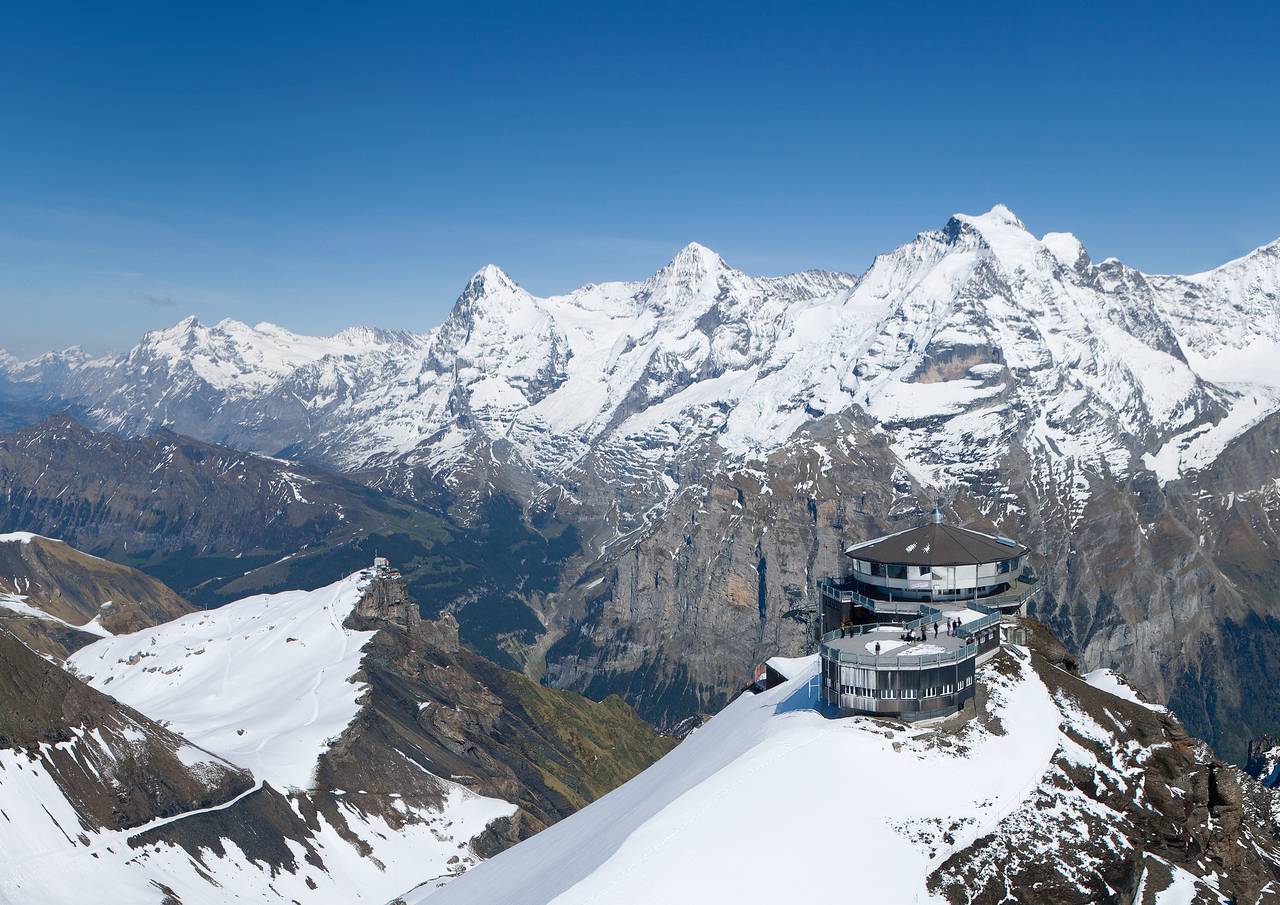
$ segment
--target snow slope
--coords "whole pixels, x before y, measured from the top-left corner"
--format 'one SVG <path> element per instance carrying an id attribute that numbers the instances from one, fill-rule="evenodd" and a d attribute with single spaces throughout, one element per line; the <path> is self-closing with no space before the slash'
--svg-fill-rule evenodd
<path id="1" fill-rule="evenodd" d="M 1042 780 L 1060 743 L 1060 712 L 1031 668 L 1023 664 L 1014 680 L 994 680 L 988 693 L 997 698 L 1004 736 L 972 727 L 963 755 L 923 743 L 921 730 L 900 731 L 868 718 L 829 720 L 809 708 L 816 693 L 817 660 L 785 684 L 759 695 L 741 696 L 645 773 L 569 818 L 438 889 L 421 888 L 407 901 L 435 905 L 518 902 L 524 905 L 664 903 L 825 901 L 832 893 L 833 874 L 818 865 L 839 865 L 838 873 L 856 885 L 860 902 L 943 902 L 926 891 L 924 878 L 952 851 L 961 850 L 1013 812 Z M 922 841 L 918 829 L 937 821 L 955 828 L 950 842 Z"/>
<path id="2" fill-rule="evenodd" d="M 185 767 L 199 775 L 204 761 L 221 760 L 252 771 L 256 785 L 229 803 L 175 814 L 125 831 L 88 823 L 42 762 L 15 751 L 0 749 L 0 808 L 13 822 L 0 822 L 0 904 L 42 901 L 54 905 L 78 905 L 90 887 L 103 905 L 170 902 L 166 889 L 187 905 L 214 905 L 229 901 L 252 903 L 383 903 L 415 881 L 458 873 L 478 859 L 470 844 L 494 820 L 514 814 L 515 806 L 434 775 L 396 751 L 386 754 L 409 778 L 388 769 L 381 789 L 330 764 L 327 784 L 316 787 L 317 760 L 344 734 L 360 710 L 365 686 L 353 680 L 373 632 L 347 630 L 342 624 L 361 599 L 368 573 L 356 573 L 321 589 L 256 596 L 127 635 L 108 637 L 74 653 L 67 667 L 92 685 L 191 741 L 176 754 Z M 66 750 L 87 750 L 100 762 L 120 761 L 128 740 L 105 752 L 98 736 L 74 731 Z M 348 788 L 331 787 L 345 775 L 353 781 Z"/>
<path id="3" fill-rule="evenodd" d="M 0 543 L 15 543 L 28 544 L 41 536 L 28 532 L 13 532 L 11 533 L 0 534 Z"/>
<path id="4" fill-rule="evenodd" d="M 95 617 L 86 623 L 74 624 L 49 613 L 42 609 L 28 603 L 24 595 L 0 593 L 0 609 L 74 629 L 102 637 L 109 637 L 112 633 L 105 629 L 100 623 L 100 617 Z"/>
<path id="5" fill-rule="evenodd" d="M 81 905 L 88 900 L 101 905 L 163 905 L 176 901 L 165 893 L 172 889 L 184 905 L 222 905 L 233 902 L 273 905 L 302 902 L 318 905 L 381 905 L 417 878 L 445 875 L 457 869 L 457 858 L 474 859 L 467 844 L 493 820 L 511 814 L 513 806 L 476 795 L 457 785 L 440 781 L 448 789 L 439 812 L 405 808 L 412 821 L 401 827 L 390 827 L 386 821 L 348 809 L 348 824 L 339 830 L 318 813 L 312 833 L 300 842 L 287 836 L 281 841 L 302 868 L 295 872 L 274 870 L 226 838 L 210 837 L 197 862 L 184 848 L 162 841 L 137 842 L 140 834 L 200 820 L 225 810 L 235 816 L 262 787 L 262 782 L 228 802 L 157 819 L 129 830 L 88 829 L 73 803 L 65 796 L 41 764 L 11 750 L 0 750 L 0 808 L 19 832 L 0 831 L 0 905 Z M 207 754 L 191 747 L 193 761 Z M 94 745 L 99 741 L 89 736 L 78 743 Z M 307 862 L 319 858 L 323 869 Z"/>
<path id="6" fill-rule="evenodd" d="M 1168 709 L 1160 705 L 1151 703 L 1143 699 L 1122 674 L 1107 668 L 1100 668 L 1083 675 L 1084 680 L 1094 687 L 1125 700 L 1142 706 L 1157 712 L 1167 713 Z"/>
<path id="7" fill-rule="evenodd" d="M 240 766 L 281 790 L 310 788 L 317 758 L 358 712 L 362 686 L 350 680 L 360 666 L 363 646 L 374 633 L 349 631 L 341 625 L 359 600 L 364 579 L 358 572 L 322 589 L 256 596 L 135 633 L 104 639 L 75 653 L 68 665 L 92 685 L 176 731 L 196 744 Z"/>
<path id="8" fill-rule="evenodd" d="M 786 683 L 757 695 L 743 694 L 651 768 L 597 802 L 457 878 L 424 884 L 402 897 L 410 905 L 621 905 L 846 901 L 875 903 L 1024 902 L 1050 904 L 1122 901 L 1145 905 L 1227 901 L 1268 902 L 1278 856 L 1270 824 L 1252 809 L 1272 800 L 1186 734 L 1168 712 L 1127 698 L 1119 676 L 1098 672 L 1087 683 L 1029 648 L 1007 645 L 979 668 L 977 715 L 922 727 L 869 718 L 825 716 L 817 707 L 817 658 L 780 664 L 798 668 Z"/>

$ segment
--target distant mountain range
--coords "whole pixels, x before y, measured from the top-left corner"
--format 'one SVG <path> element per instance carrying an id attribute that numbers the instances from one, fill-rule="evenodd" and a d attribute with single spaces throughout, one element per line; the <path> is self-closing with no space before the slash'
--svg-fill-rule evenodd
<path id="1" fill-rule="evenodd" d="M 554 588 L 559 561 L 574 546 L 572 530 L 551 541 L 526 526 L 514 504 L 496 499 L 482 504 L 483 524 L 465 526 L 432 503 L 400 498 L 321 468 L 240 451 L 180 436 L 163 429 L 137 439 L 88 429 L 63 413 L 0 439 L 0 531 L 29 532 L 59 538 L 86 551 L 147 570 L 198 604 L 216 605 L 257 592 L 317 587 L 367 565 L 378 552 L 393 559 L 404 573 L 412 591 L 430 615 L 466 610 L 464 638 L 506 665 L 516 665 L 497 643 L 499 634 L 531 639 L 542 623 L 519 600 L 523 594 Z"/>
<path id="2" fill-rule="evenodd" d="M 536 298 L 495 267 L 485 267 L 467 285 L 445 323 L 424 334 L 355 328 L 327 338 L 302 337 L 271 325 L 181 323 L 149 334 L 125 355 L 94 358 L 74 349 L 23 362 L 0 357 L 0 404 L 12 423 L 64 405 L 93 427 L 127 437 L 162 430 L 347 473 L 347 479 L 437 512 L 465 532 L 492 524 L 494 500 L 510 507 L 534 544 L 573 533 L 552 557 L 554 579 L 519 584 L 507 601 L 537 623 L 498 619 L 487 645 L 549 681 L 600 696 L 617 690 L 662 726 L 722 704 L 753 662 L 775 652 L 801 653 L 813 632 L 814 580 L 839 570 L 841 545 L 916 517 L 922 502 L 941 494 L 954 518 L 999 528 L 1032 544 L 1047 590 L 1038 610 L 1092 666 L 1119 666 L 1226 754 L 1241 759 L 1247 738 L 1280 727 L 1280 710 L 1247 690 L 1280 684 L 1280 414 L 1280 241 L 1206 273 L 1183 277 L 1146 275 L 1113 259 L 1095 263 L 1070 233 L 1034 237 L 1006 207 L 960 216 L 875 260 L 862 276 L 817 271 L 778 278 L 751 278 L 695 243 L 645 281 L 590 285 L 561 296 Z"/>
<path id="3" fill-rule="evenodd" d="M 590 461 L 618 456 L 654 481 L 710 440 L 731 460 L 749 461 L 777 450 L 809 420 L 859 407 L 902 434 L 904 462 L 938 482 L 972 475 L 956 457 L 925 449 L 927 437 L 911 425 L 932 420 L 997 441 L 1010 438 L 1013 417 L 1035 416 L 1025 436 L 1046 458 L 1117 471 L 1152 468 L 1165 480 L 1206 463 L 1234 437 L 1280 406 L 1280 381 L 1269 357 L 1280 342 L 1280 241 L 1207 273 L 1185 277 L 1148 276 L 1111 259 L 1096 264 L 1068 232 L 1035 239 L 1006 207 L 980 216 L 960 216 L 876 261 L 863 276 L 817 271 L 779 278 L 750 278 L 695 242 L 646 281 L 589 285 L 562 296 L 533 297 L 494 265 L 473 276 L 444 324 L 424 334 L 356 327 L 325 338 L 301 336 L 267 323 L 252 327 L 229 319 L 208 327 L 192 318 L 148 335 L 126 355 L 95 358 L 73 349 L 23 362 L 0 359 L 15 395 L 65 398 L 84 409 L 95 424 L 129 436 L 163 428 L 249 450 L 293 455 L 356 470 L 408 458 L 437 469 L 459 463 L 478 442 L 502 445 L 540 481 L 562 479 Z"/>

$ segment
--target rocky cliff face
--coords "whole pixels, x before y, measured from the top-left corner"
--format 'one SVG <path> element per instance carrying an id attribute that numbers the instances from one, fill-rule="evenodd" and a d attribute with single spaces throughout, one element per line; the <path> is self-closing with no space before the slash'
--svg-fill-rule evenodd
<path id="1" fill-rule="evenodd" d="M 345 512 L 362 489 L 287 463 L 212 445 L 162 431 L 145 438 L 129 439 L 87 429 L 66 415 L 57 415 L 35 426 L 0 439 L 0 479 L 7 502 L 1 525 L 7 530 L 29 530 L 64 540 L 78 548 L 121 558 L 194 551 L 210 554 L 252 554 L 315 543 L 345 528 Z"/>
<path id="2" fill-rule="evenodd" d="M 917 516 L 917 489 L 905 471 L 895 464 L 885 439 L 864 419 L 836 416 L 801 432 L 790 445 L 758 468 L 716 473 L 676 495 L 663 518 L 637 538 L 610 549 L 587 568 L 560 601 L 568 621 L 546 655 L 548 678 L 555 684 L 582 689 L 592 696 L 620 692 L 652 721 L 669 729 L 692 714 L 713 712 L 743 686 L 751 666 L 776 653 L 797 654 L 811 650 L 819 626 L 813 583 L 840 570 L 841 549 L 850 542 Z"/>
<path id="3" fill-rule="evenodd" d="M 599 704 L 572 693 L 545 688 L 470 651 L 461 644 L 456 619 L 447 615 L 437 620 L 423 620 L 400 575 L 374 572 L 346 625 L 352 629 L 377 631 L 366 650 L 360 676 L 370 687 L 362 712 L 338 744 L 322 757 L 321 780 L 331 771 L 338 786 L 379 784 L 386 768 L 408 763 L 434 775 L 457 778 L 476 792 L 518 804 L 519 810 L 502 824 L 492 827 L 481 851 L 489 853 L 547 826 L 625 781 L 665 753 L 674 743 L 658 735 L 616 696 Z"/>
<path id="4" fill-rule="evenodd" d="M 1273 737 L 1265 735 L 1261 738 L 1250 742 L 1245 772 L 1257 780 L 1265 787 L 1271 789 L 1280 788 L 1280 743 Z"/>
<path id="5" fill-rule="evenodd" d="M 596 695 L 617 691 L 627 694 L 645 716 L 669 727 L 691 712 L 714 711 L 754 664 L 775 651 L 803 654 L 818 629 L 815 581 L 844 571 L 840 551 L 853 542 L 918 523 L 932 505 L 928 492 L 892 454 L 891 439 L 867 421 L 840 416 L 816 422 L 761 466 L 710 474 L 699 488 L 677 493 L 652 528 L 607 550 L 558 601 L 567 623 L 547 656 L 551 680 Z M 1230 759 L 1240 763 L 1248 738 L 1280 719 L 1270 698 L 1250 691 L 1275 679 L 1277 624 L 1270 614 L 1277 590 L 1270 583 L 1280 556 L 1274 529 L 1278 501 L 1267 471 L 1273 467 L 1268 419 L 1227 450 L 1220 465 L 1184 482 L 1165 484 L 1141 476 L 1110 487 L 1097 481 L 1095 493 L 1078 513 L 1034 480 L 1026 462 L 1012 459 L 1005 474 L 1011 490 L 994 500 L 960 493 L 947 508 L 950 521 L 992 528 L 1032 544 L 1032 565 L 1045 586 L 1032 611 L 1050 623 L 1089 666 L 1120 664 L 1154 699 L 1170 701 L 1191 726 Z"/>
<path id="6" fill-rule="evenodd" d="M 1203 741 L 1190 736 L 1169 711 L 1135 700 L 1122 700 L 1051 664 L 1037 652 L 1032 661 L 1038 675 L 1063 713 L 1064 742 L 1055 752 L 1046 775 L 1023 804 L 973 845 L 947 858 L 930 877 L 930 888 L 954 903 L 997 903 L 1012 895 L 1023 902 L 1086 903 L 1107 901 L 1162 902 L 1158 894 L 1176 885 L 1187 891 L 1189 901 L 1275 901 L 1280 851 L 1266 815 L 1273 797 L 1238 767 L 1220 761 Z"/>

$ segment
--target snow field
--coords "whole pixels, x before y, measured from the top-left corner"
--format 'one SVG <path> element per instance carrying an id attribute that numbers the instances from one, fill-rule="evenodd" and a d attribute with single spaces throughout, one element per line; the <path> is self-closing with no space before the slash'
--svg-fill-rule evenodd
<path id="1" fill-rule="evenodd" d="M 1058 746 L 1060 713 L 1031 667 L 1020 663 L 1014 680 L 993 682 L 984 692 L 998 696 L 1004 736 L 971 727 L 965 736 L 969 751 L 962 756 L 928 746 L 924 731 L 893 732 L 885 724 L 864 718 L 826 719 L 810 707 L 816 694 L 817 660 L 812 657 L 806 669 L 784 684 L 758 695 L 744 694 L 647 771 L 590 806 L 439 889 L 417 890 L 409 902 L 443 905 L 517 901 L 525 905 L 638 905 L 657 901 L 672 905 L 710 902 L 825 901 L 837 888 L 865 902 L 943 902 L 926 892 L 926 876 L 953 850 L 963 848 L 1018 807 L 1042 779 Z M 903 830 L 937 822 L 944 828 L 958 824 L 951 845 L 934 836 L 932 854 Z"/>
<path id="2" fill-rule="evenodd" d="M 357 573 L 321 589 L 255 596 L 128 635 L 106 638 L 73 654 L 68 665 L 93 686 L 173 729 L 199 746 L 249 770 L 281 791 L 310 788 L 317 758 L 354 718 L 363 686 L 350 680 L 359 668 L 363 647 L 374 633 L 349 631 L 341 626 L 360 598 L 364 579 Z"/>

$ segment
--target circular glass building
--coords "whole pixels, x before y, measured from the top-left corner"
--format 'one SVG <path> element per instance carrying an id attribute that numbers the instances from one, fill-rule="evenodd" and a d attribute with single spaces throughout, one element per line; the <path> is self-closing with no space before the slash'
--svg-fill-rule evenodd
<path id="1" fill-rule="evenodd" d="M 890 715 L 904 719 L 925 719 L 955 713 L 972 697 L 976 661 L 999 647 L 1001 615 L 1020 612 L 1039 587 L 1024 567 L 1029 548 L 1010 538 L 946 524 L 937 509 L 929 523 L 852 545 L 845 552 L 850 561 L 846 575 L 818 582 L 823 629 L 821 650 L 825 699 L 843 712 Z"/>

